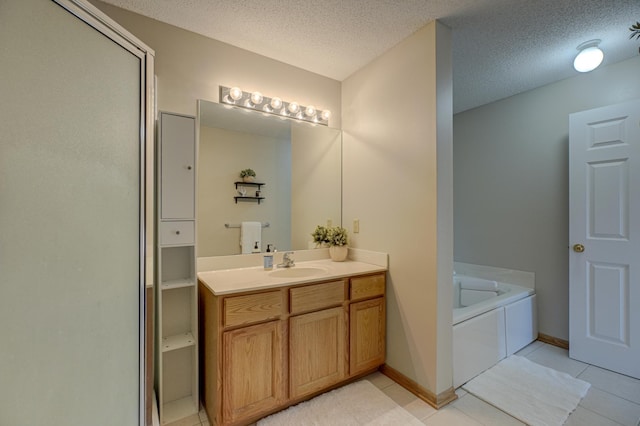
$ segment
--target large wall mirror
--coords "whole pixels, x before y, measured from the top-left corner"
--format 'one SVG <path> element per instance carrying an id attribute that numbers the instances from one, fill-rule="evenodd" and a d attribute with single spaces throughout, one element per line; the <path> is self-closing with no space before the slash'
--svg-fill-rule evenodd
<path id="1" fill-rule="evenodd" d="M 317 225 L 326 225 L 329 220 L 334 225 L 341 225 L 342 177 L 342 135 L 340 130 L 235 108 L 204 100 L 198 100 L 199 123 L 198 192 L 198 257 L 241 254 L 239 224 L 245 221 L 254 221 L 269 225 L 262 228 L 261 251 L 265 251 L 268 244 L 274 244 L 279 251 L 311 248 L 311 234 Z M 238 195 L 235 182 L 240 181 L 240 170 L 252 168 L 257 173 L 256 182 L 265 183 L 260 189 L 261 200 L 235 200 Z M 241 184 L 247 195 L 254 195 L 258 187 Z"/>

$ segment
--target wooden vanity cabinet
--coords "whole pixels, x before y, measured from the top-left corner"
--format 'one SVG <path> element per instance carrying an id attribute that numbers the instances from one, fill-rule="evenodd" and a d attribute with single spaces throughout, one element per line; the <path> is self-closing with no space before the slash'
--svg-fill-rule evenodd
<path id="1" fill-rule="evenodd" d="M 286 400 L 286 370 L 285 321 L 271 321 L 269 322 L 245 327 L 225 332 L 223 336 L 223 366 L 222 373 L 223 381 L 222 392 L 223 412 L 222 417 L 230 423 L 262 413 L 281 405 Z"/>
<path id="2" fill-rule="evenodd" d="M 344 380 L 348 376 L 347 345 L 347 330 L 348 316 L 345 308 L 347 280 L 336 281 L 290 289 L 291 313 L 306 309 L 322 309 L 313 312 L 291 316 L 289 320 L 289 382 L 290 398 L 295 399 L 318 392 Z M 338 305 L 336 307 L 323 309 L 329 307 Z"/>
<path id="3" fill-rule="evenodd" d="M 295 285 L 259 292 L 248 292 L 216 296 L 201 282 L 199 286 L 201 341 L 203 403 L 212 425 L 244 425 L 346 382 L 350 379 L 375 370 L 384 362 L 385 344 L 384 292 L 385 272 L 369 275 L 339 279 L 325 282 Z"/>
<path id="4" fill-rule="evenodd" d="M 385 300 L 385 274 L 377 274 L 361 277 L 352 278 L 350 292 L 350 328 L 349 332 L 350 340 L 349 369 L 351 375 L 355 375 L 369 370 L 383 364 L 385 360 L 386 321 Z"/>
<path id="5" fill-rule="evenodd" d="M 385 357 L 385 301 L 383 297 L 373 299 L 350 304 L 350 345 L 349 370 L 351 375 L 355 375 L 362 372 L 368 371 L 384 363 Z"/>

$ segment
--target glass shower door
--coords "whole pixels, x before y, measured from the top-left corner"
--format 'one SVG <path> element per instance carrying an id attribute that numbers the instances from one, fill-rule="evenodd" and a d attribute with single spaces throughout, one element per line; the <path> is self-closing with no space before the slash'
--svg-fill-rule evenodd
<path id="1" fill-rule="evenodd" d="M 50 0 L 0 0 L 0 52 L 2 75 L 0 87 L 0 425 L 137 425 L 141 419 L 141 352 L 143 299 L 144 215 L 145 53 L 126 47 L 121 38 L 106 36 L 105 26 L 83 18 L 83 2 L 59 0 L 64 7 Z"/>

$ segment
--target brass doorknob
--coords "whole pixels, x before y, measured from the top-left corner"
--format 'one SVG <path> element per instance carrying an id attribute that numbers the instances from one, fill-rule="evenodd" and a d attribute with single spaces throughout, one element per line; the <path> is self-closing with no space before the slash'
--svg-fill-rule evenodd
<path id="1" fill-rule="evenodd" d="M 573 250 L 576 252 L 581 253 L 585 251 L 585 249 L 584 245 L 580 244 L 576 244 L 573 246 Z"/>

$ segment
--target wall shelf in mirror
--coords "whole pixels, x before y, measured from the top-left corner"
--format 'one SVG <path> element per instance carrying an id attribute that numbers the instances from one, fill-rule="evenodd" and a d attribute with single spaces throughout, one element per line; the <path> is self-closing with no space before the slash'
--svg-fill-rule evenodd
<path id="1" fill-rule="evenodd" d="M 239 181 L 235 182 L 235 187 L 237 190 L 238 186 L 257 186 L 259 190 L 261 187 L 261 186 L 265 185 L 265 183 L 253 182 L 248 182 Z"/>
<path id="2" fill-rule="evenodd" d="M 249 186 L 257 187 L 256 196 L 249 196 L 243 195 L 234 197 L 236 205 L 240 199 L 240 201 L 250 201 L 248 202 L 257 201 L 259 205 L 265 197 L 259 196 L 259 192 L 261 188 L 266 183 L 256 182 L 251 182 L 237 181 L 234 182 L 236 190 L 238 190 L 238 187 Z M 240 193 L 244 194 L 245 192 L 244 190 Z"/>
<path id="3" fill-rule="evenodd" d="M 238 200 L 239 201 L 257 201 L 259 205 L 261 202 L 261 200 L 265 199 L 265 197 L 261 197 L 243 196 L 234 196 L 234 198 L 237 205 Z"/>

